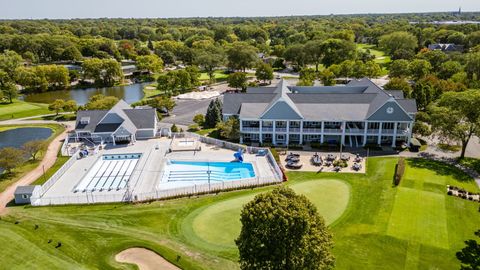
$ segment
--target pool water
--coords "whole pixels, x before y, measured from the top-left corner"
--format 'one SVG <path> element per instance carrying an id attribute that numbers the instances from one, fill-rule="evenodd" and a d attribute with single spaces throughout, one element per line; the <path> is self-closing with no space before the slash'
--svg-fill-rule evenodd
<path id="1" fill-rule="evenodd" d="M 185 161 L 169 161 L 167 164 L 163 179 L 170 182 L 174 181 L 231 181 L 251 178 L 255 178 L 255 173 L 252 163 L 226 162 L 207 162 Z"/>

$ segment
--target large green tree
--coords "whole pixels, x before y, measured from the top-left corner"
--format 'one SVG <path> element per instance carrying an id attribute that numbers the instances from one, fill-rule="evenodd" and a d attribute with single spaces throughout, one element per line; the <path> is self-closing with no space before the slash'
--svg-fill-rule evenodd
<path id="1" fill-rule="evenodd" d="M 6 173 L 11 173 L 15 168 L 19 166 L 25 161 L 24 156 L 24 152 L 20 149 L 15 148 L 11 147 L 7 147 L 0 149 L 0 168 L 4 169 Z"/>
<path id="2" fill-rule="evenodd" d="M 152 55 L 138 56 L 136 59 L 137 68 L 143 71 L 147 71 L 153 73 L 158 73 L 162 71 L 163 67 L 163 63 L 162 59 L 158 56 L 154 54 L 150 54 Z"/>
<path id="3" fill-rule="evenodd" d="M 257 65 L 255 75 L 256 76 L 258 80 L 262 80 L 265 84 L 267 82 L 265 81 L 270 81 L 274 78 L 273 69 L 270 64 L 264 63 L 262 62 Z"/>
<path id="4" fill-rule="evenodd" d="M 472 239 L 465 241 L 466 247 L 465 247 L 460 251 L 456 253 L 456 257 L 460 260 L 462 264 L 460 269 L 463 270 L 480 270 L 480 243 L 473 239 Z M 480 230 L 476 232 L 475 231 L 475 235 L 480 238 Z"/>
<path id="5" fill-rule="evenodd" d="M 217 99 L 211 101 L 207 109 L 207 112 L 205 116 L 205 121 L 204 126 L 207 128 L 212 128 L 216 127 L 217 123 L 221 122 L 222 120 L 222 111 L 221 102 Z"/>
<path id="6" fill-rule="evenodd" d="M 194 62 L 198 65 L 203 68 L 208 75 L 210 79 L 210 83 L 213 83 L 215 79 L 214 73 L 216 68 L 220 67 L 224 64 L 226 60 L 225 51 L 220 47 L 215 46 L 211 45 L 197 50 L 195 50 L 195 57 Z"/>
<path id="7" fill-rule="evenodd" d="M 327 68 L 333 64 L 338 64 L 346 60 L 350 60 L 355 59 L 356 55 L 356 47 L 355 43 L 341 39 L 329 39 L 321 43 L 321 49 L 323 52 L 323 57 L 321 61 Z"/>
<path id="8" fill-rule="evenodd" d="M 243 72 L 237 72 L 230 74 L 230 75 L 228 79 L 228 86 L 237 89 L 242 89 L 242 90 L 246 89 L 247 85 L 247 74 Z"/>
<path id="9" fill-rule="evenodd" d="M 228 64 L 229 67 L 235 70 L 240 70 L 244 72 L 247 68 L 251 68 L 255 66 L 255 65 L 259 60 L 257 56 L 257 49 L 254 47 L 244 42 L 236 42 L 227 50 Z"/>
<path id="10" fill-rule="evenodd" d="M 267 269 L 271 270 L 296 269 L 330 269 L 334 267 L 335 260 L 331 252 L 333 244 L 331 235 L 323 219 L 318 213 L 316 207 L 303 195 L 298 195 L 290 188 L 282 186 L 258 195 L 243 207 L 240 218 L 242 225 L 240 236 L 236 240 L 236 244 L 239 250 L 241 269 L 250 270 L 257 270 Z"/>
<path id="11" fill-rule="evenodd" d="M 460 158 L 464 158 L 467 146 L 472 136 L 480 134 L 480 91 L 476 90 L 468 90 L 470 91 L 456 92 L 450 92 L 444 93 L 435 105 L 430 107 L 429 110 L 431 114 L 430 120 L 434 131 L 441 137 L 452 140 L 460 141 L 462 145 Z"/>
<path id="12" fill-rule="evenodd" d="M 412 51 L 412 52 L 416 49 L 418 45 L 418 41 L 416 37 L 412 34 L 407 32 L 399 31 L 395 32 L 381 36 L 379 39 L 379 46 L 389 54 L 393 56 L 396 51 L 401 50 Z"/>

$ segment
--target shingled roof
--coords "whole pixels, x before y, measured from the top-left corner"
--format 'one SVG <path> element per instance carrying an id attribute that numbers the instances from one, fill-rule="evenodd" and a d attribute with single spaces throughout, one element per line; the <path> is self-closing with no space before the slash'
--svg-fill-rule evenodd
<path id="1" fill-rule="evenodd" d="M 398 108 L 394 114 L 386 116 L 386 118 L 401 121 L 412 120 L 411 114 L 416 113 L 416 102 L 411 99 L 404 99 L 402 94 L 398 91 L 385 91 L 368 79 L 359 80 L 353 80 L 345 86 L 333 86 L 325 87 L 321 86 L 307 87 L 288 86 L 286 82 L 282 80 L 276 88 L 268 87 L 263 90 L 259 88 L 251 88 L 242 94 L 225 94 L 224 99 L 223 113 L 227 115 L 238 115 L 242 118 L 261 119 L 301 119 L 319 121 L 366 121 L 376 113 L 375 118 L 381 117 L 377 111 L 389 102 L 394 102 L 390 105 Z"/>
<path id="2" fill-rule="evenodd" d="M 155 109 L 150 108 L 144 109 L 145 108 L 134 109 L 124 101 L 120 100 L 116 105 L 109 110 L 94 110 L 78 111 L 76 121 L 76 132 L 89 132 L 93 133 L 106 132 L 114 132 L 121 127 L 129 132 L 133 134 L 139 129 L 153 129 L 155 126 L 156 113 Z M 109 117 L 116 119 L 116 121 L 110 121 L 106 119 Z M 88 120 L 88 122 L 84 122 Z"/>

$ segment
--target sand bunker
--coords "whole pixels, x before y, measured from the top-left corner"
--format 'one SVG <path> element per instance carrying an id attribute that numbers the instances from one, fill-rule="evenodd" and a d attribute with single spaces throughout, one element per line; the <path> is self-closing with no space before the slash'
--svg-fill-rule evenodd
<path id="1" fill-rule="evenodd" d="M 140 270 L 181 270 L 177 266 L 173 265 L 158 254 L 150 250 L 143 248 L 130 248 L 118 253 L 115 257 L 116 261 L 124 263 L 136 264 Z"/>

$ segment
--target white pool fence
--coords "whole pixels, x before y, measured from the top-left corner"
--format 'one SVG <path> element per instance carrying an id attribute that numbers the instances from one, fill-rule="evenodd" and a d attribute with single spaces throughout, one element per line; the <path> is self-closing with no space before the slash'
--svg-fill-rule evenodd
<path id="1" fill-rule="evenodd" d="M 155 190 L 151 192 L 136 193 L 129 185 L 124 192 L 118 192 L 107 194 L 102 194 L 89 192 L 73 193 L 66 196 L 52 197 L 44 196 L 45 192 L 57 182 L 65 172 L 71 167 L 78 157 L 78 151 L 46 182 L 38 192 L 32 195 L 31 199 L 32 205 L 38 206 L 45 205 L 85 204 L 120 202 L 139 202 L 172 198 L 211 193 L 216 193 L 222 191 L 250 188 L 280 183 L 283 181 L 283 173 L 274 158 L 271 152 L 268 148 L 249 147 L 242 145 L 202 136 L 192 133 L 185 132 L 172 134 L 177 138 L 188 137 L 193 137 L 204 143 L 209 144 L 216 145 L 223 148 L 234 150 L 242 149 L 252 154 L 257 154 L 262 151 L 272 169 L 273 177 L 258 177 L 247 179 L 200 184 L 195 184 L 185 187 L 180 187 L 169 189 Z"/>

